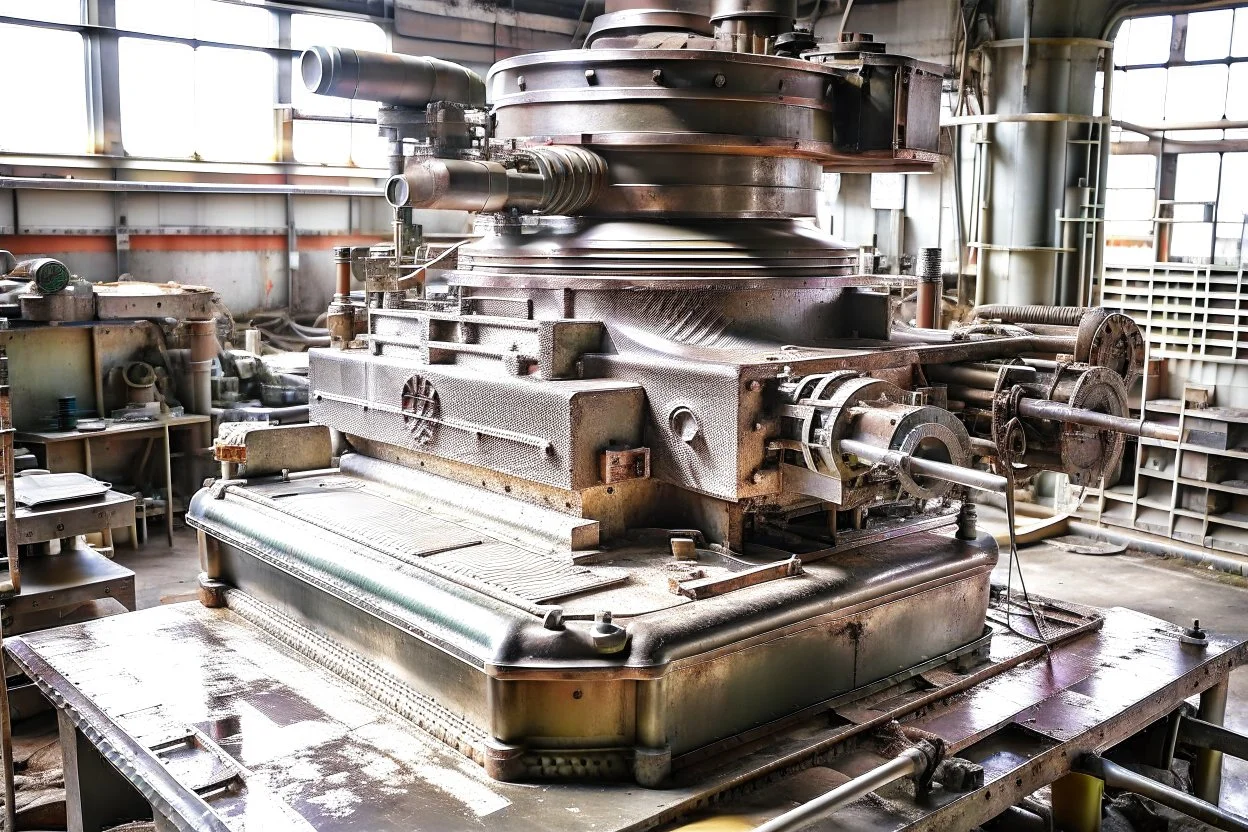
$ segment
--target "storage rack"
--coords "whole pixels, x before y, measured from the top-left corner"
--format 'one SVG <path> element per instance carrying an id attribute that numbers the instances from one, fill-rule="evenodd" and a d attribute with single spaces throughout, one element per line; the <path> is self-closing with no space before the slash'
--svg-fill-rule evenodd
<path id="1" fill-rule="evenodd" d="M 1170 380 L 1169 386 L 1145 383 L 1133 395 L 1133 407 L 1141 409 L 1149 420 L 1178 425 L 1182 442 L 1142 438 L 1129 445 L 1123 472 L 1116 483 L 1087 491 L 1081 510 L 1100 524 L 1138 530 L 1213 549 L 1248 555 L 1248 290 L 1243 270 L 1169 263 L 1143 267 L 1107 267 L 1101 284 L 1102 306 L 1131 315 L 1142 328 L 1149 359 L 1165 359 Z M 1202 407 L 1195 404 L 1209 388 L 1216 391 L 1218 407 Z"/>

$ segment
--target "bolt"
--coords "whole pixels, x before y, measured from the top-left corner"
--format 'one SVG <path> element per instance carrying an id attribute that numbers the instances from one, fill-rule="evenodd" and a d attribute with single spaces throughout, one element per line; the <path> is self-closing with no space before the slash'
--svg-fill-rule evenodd
<path id="1" fill-rule="evenodd" d="M 761 469 L 755 471 L 752 475 L 751 479 L 754 484 L 761 484 L 765 479 L 765 473 Z"/>
<path id="2" fill-rule="evenodd" d="M 652 81 L 657 84 L 663 82 L 663 71 L 660 69 L 653 69 L 651 75 Z"/>
<path id="3" fill-rule="evenodd" d="M 714 77 L 713 82 L 715 87 L 720 88 L 724 87 L 726 83 L 726 77 L 721 73 L 717 73 Z"/>
<path id="4" fill-rule="evenodd" d="M 612 613 L 609 611 L 600 611 L 595 614 L 595 626 L 597 627 L 601 625 L 612 624 Z"/>
<path id="5" fill-rule="evenodd" d="M 751 380 L 747 385 L 747 389 L 752 392 L 757 392 L 761 387 L 761 383 L 757 380 Z"/>
<path id="6" fill-rule="evenodd" d="M 584 73 L 585 78 L 588 84 L 595 85 L 597 81 L 595 70 L 591 69 L 587 69 Z"/>
<path id="7" fill-rule="evenodd" d="M 828 83 L 824 89 L 824 97 L 831 98 L 833 94 L 834 88 L 832 83 Z"/>
<path id="8" fill-rule="evenodd" d="M 526 80 L 525 76 L 521 75 L 516 78 L 517 87 L 520 91 L 524 91 L 526 88 Z"/>

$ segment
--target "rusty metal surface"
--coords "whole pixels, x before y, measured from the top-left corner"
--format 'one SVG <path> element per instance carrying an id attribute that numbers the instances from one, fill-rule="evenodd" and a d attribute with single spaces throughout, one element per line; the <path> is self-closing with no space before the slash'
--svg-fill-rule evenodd
<path id="1" fill-rule="evenodd" d="M 368 830 L 637 830 L 651 828 L 690 811 L 710 795 L 807 761 L 819 762 L 881 720 L 926 707 L 912 725 L 943 735 L 957 752 L 986 766 L 986 787 L 960 795 L 936 795 L 932 806 L 905 808 L 874 800 L 857 804 L 836 829 L 964 828 L 1068 770 L 1076 751 L 1102 751 L 1221 677 L 1245 659 L 1245 643 L 1214 636 L 1205 651 L 1179 644 L 1175 627 L 1121 608 L 1106 611 L 1104 628 L 1056 647 L 1048 660 L 1036 646 L 999 631 L 992 647 L 993 664 L 963 673 L 944 668 L 926 673 L 923 687 L 947 697 L 900 698 L 897 690 L 879 692 L 858 710 L 838 708 L 831 720 L 826 711 L 732 762 L 708 761 L 693 784 L 656 791 L 621 785 L 561 785 L 539 788 L 490 781 L 478 767 L 433 742 L 415 727 L 316 663 L 299 656 L 230 612 L 183 603 L 21 637 L 7 643 L 9 654 L 148 799 L 182 821 L 177 828 Z M 229 771 L 235 787 L 198 797 L 194 788 L 221 771 Z M 177 765 L 162 765 L 154 749 L 178 742 Z M 953 697 L 947 691 L 969 679 L 979 684 Z M 715 811 L 737 812 L 730 795 Z M 836 767 L 848 768 L 853 754 L 837 758 Z M 191 814 L 205 805 L 211 816 Z"/>
<path id="2" fill-rule="evenodd" d="M 1049 659 L 1037 658 L 1013 670 L 987 679 L 904 724 L 945 738 L 951 753 L 978 763 L 986 770 L 982 787 L 958 793 L 938 787 L 925 799 L 916 798 L 911 788 L 889 788 L 862 800 L 813 829 L 908 832 L 973 828 L 1064 774 L 1081 755 L 1105 751 L 1180 706 L 1184 700 L 1220 682 L 1248 657 L 1248 643 L 1227 637 L 1212 637 L 1207 648 L 1181 643 L 1179 627 L 1133 611 L 1117 608 L 1106 611 L 1102 629 L 1054 649 Z M 852 776 L 880 761 L 873 751 L 860 748 L 823 762 L 837 773 Z M 757 810 L 767 799 L 758 797 L 724 804 L 715 813 L 746 815 L 756 822 L 779 812 Z M 1001 632 L 993 646 L 993 657 L 1015 648 L 1016 637 Z M 837 711 L 853 722 L 871 715 L 870 705 Z M 943 672 L 926 677 L 939 684 Z"/>

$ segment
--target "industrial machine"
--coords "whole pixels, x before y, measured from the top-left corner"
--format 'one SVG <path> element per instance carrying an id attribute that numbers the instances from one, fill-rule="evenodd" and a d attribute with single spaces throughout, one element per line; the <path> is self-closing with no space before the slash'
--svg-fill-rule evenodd
<path id="1" fill-rule="evenodd" d="M 344 284 L 353 262 L 366 281 L 367 308 L 356 308 L 341 285 L 328 319 L 335 345 L 311 356 L 311 418 L 346 437 L 340 470 L 274 484 L 219 482 L 196 498 L 189 521 L 204 534 L 207 579 L 239 590 L 374 658 L 427 699 L 427 728 L 502 779 L 623 776 L 656 787 L 671 775 L 674 760 L 728 746 L 806 709 L 938 657 L 981 651 L 996 544 L 976 531 L 967 497 L 1043 468 L 1092 484 L 1120 461 L 1124 434 L 1153 429 L 1127 417 L 1126 386 L 1142 367 L 1142 340 L 1130 319 L 1090 309 L 1073 327 L 978 326 L 948 331 L 899 327 L 879 276 L 858 273 L 857 251 L 810 227 L 822 170 L 922 170 L 937 160 L 940 68 L 895 55 L 865 36 L 820 46 L 792 27 L 792 3 L 719 2 L 711 19 L 672 10 L 626 9 L 597 18 L 582 50 L 523 56 L 499 62 L 486 78 L 439 60 L 316 47 L 302 58 L 303 81 L 318 93 L 380 100 L 379 125 L 391 135 L 395 171 L 384 191 L 396 214 L 393 244 L 337 254 Z M 412 208 L 478 211 L 477 236 L 456 248 L 431 255 L 411 221 Z M 1005 475 L 974 467 L 978 458 L 994 458 Z"/>
<path id="2" fill-rule="evenodd" d="M 1044 311 L 1006 307 L 953 330 L 899 323 L 884 277 L 860 270 L 858 251 L 809 225 L 823 171 L 924 171 L 938 162 L 941 68 L 894 54 L 862 34 L 826 44 L 795 28 L 793 0 L 716 0 L 711 17 L 671 8 L 620 8 L 595 19 L 583 49 L 510 57 L 482 77 L 446 61 L 325 47 L 303 55 L 302 80 L 317 93 L 381 101 L 378 124 L 392 145 L 393 242 L 336 254 L 339 286 L 327 319 L 333 343 L 310 356 L 310 419 L 339 435 L 335 465 L 327 443 L 281 429 L 234 438 L 231 469 L 196 495 L 186 518 L 200 533 L 203 597 L 383 701 L 459 761 L 438 764 L 462 781 L 464 765 L 481 767 L 513 804 L 501 828 L 652 828 L 778 769 L 753 762 L 723 776 L 722 767 L 767 748 L 795 771 L 836 745 L 799 742 L 793 730 L 813 719 L 824 732 L 850 724 L 838 709 L 906 683 L 911 710 L 930 703 L 951 673 L 964 691 L 1101 625 L 1101 615 L 993 590 L 997 544 L 975 526 L 974 496 L 1048 470 L 1091 485 L 1120 462 L 1124 435 L 1176 436 L 1175 428 L 1130 418 L 1126 390 L 1143 365 L 1143 342 L 1131 319 L 1090 308 L 1054 325 Z M 476 234 L 460 245 L 432 247 L 412 220 L 415 208 L 477 211 Z M 929 785 L 944 742 L 930 735 L 890 762 L 891 778 L 922 771 Z M 151 772 L 130 778 L 165 816 L 191 816 Z M 534 795 L 505 785 L 549 781 L 548 814 L 533 814 Z M 1026 782 L 1035 788 L 1063 772 L 1037 752 Z M 1203 686 L 1219 685 L 1243 647 L 1214 644 L 1224 662 Z M 231 749 L 239 728 L 196 729 Z M 402 812 L 378 808 L 366 827 L 382 829 Z M 973 808 L 1001 812 L 1013 785 Z M 585 791 L 584 783 L 635 784 L 628 792 Z M 366 304 L 351 302 L 351 274 L 364 279 Z M 41 665 L 22 644 L 14 655 L 37 676 Z"/>

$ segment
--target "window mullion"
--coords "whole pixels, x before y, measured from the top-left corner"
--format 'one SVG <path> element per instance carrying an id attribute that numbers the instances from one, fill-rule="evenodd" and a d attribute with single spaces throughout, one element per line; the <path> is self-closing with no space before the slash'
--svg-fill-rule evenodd
<path id="1" fill-rule="evenodd" d="M 115 26 L 114 0 L 84 0 L 85 23 L 102 28 L 89 29 L 84 37 L 87 60 L 88 118 L 93 152 L 111 155 L 123 154 L 120 124 L 120 90 L 117 35 L 107 29 Z"/>

